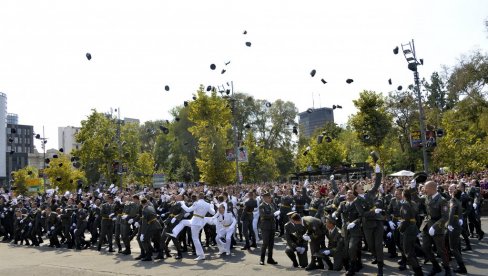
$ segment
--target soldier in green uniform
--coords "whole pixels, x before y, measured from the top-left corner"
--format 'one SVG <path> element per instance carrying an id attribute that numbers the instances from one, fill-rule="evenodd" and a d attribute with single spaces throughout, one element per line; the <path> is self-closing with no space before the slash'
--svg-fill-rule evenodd
<path id="1" fill-rule="evenodd" d="M 383 275 L 384 260 L 383 253 L 383 237 L 384 229 L 383 227 L 385 219 L 385 208 L 381 199 L 379 199 L 377 195 L 381 182 L 382 176 L 379 165 L 377 163 L 375 170 L 375 176 L 374 187 L 366 193 L 364 193 L 364 186 L 360 183 L 353 184 L 353 189 L 357 196 L 355 200 L 358 207 L 362 208 L 362 225 L 366 240 L 369 248 L 375 258 L 375 262 L 378 266 L 378 270 L 377 275 Z"/>
<path id="2" fill-rule="evenodd" d="M 112 219 L 115 216 L 113 202 L 113 195 L 105 195 L 105 202 L 101 205 L 100 209 L 101 223 L 100 235 L 98 243 L 98 251 L 101 251 L 101 247 L 105 240 L 106 239 L 109 245 L 109 252 L 114 252 L 113 247 L 113 239 L 114 223 Z"/>
<path id="3" fill-rule="evenodd" d="M 307 271 L 318 269 L 323 269 L 324 267 L 323 263 L 315 256 L 319 251 L 321 249 L 325 247 L 325 238 L 326 230 L 325 226 L 320 219 L 310 216 L 304 216 L 302 219 L 302 223 L 307 230 L 307 234 L 302 237 L 307 241 L 310 241 L 310 248 L 312 257 L 310 262 L 306 268 Z"/>
<path id="4" fill-rule="evenodd" d="M 451 197 L 449 203 L 450 211 L 449 209 L 448 233 L 449 243 L 452 254 L 455 258 L 458 264 L 458 268 L 453 271 L 461 274 L 468 274 L 462 258 L 460 250 L 461 246 L 460 244 L 461 242 L 460 237 L 462 229 L 463 222 L 462 215 L 462 208 L 460 200 L 462 191 L 456 189 L 456 184 L 451 184 L 449 187 L 449 193 Z"/>
<path id="5" fill-rule="evenodd" d="M 267 263 L 274 265 L 278 263 L 273 259 L 273 253 L 275 230 L 276 230 L 274 214 L 276 211 L 272 203 L 271 193 L 267 192 L 262 195 L 264 202 L 260 203 L 259 210 L 260 220 L 259 227 L 261 231 L 263 243 L 261 248 L 261 252 L 260 265 L 264 265 L 266 253 L 268 253 Z"/>
<path id="6" fill-rule="evenodd" d="M 427 214 L 420 228 L 422 232 L 422 247 L 427 259 L 431 261 L 433 265 L 433 268 L 429 275 L 434 275 L 442 271 L 432 251 L 432 245 L 435 244 L 437 252 L 442 259 L 442 263 L 445 270 L 445 275 L 451 275 L 451 270 L 449 264 L 449 258 L 447 254 L 445 242 L 445 228 L 448 221 L 449 211 L 448 203 L 437 191 L 437 184 L 431 180 L 425 183 L 424 189 L 426 196 L 425 203 Z"/>
<path id="7" fill-rule="evenodd" d="M 125 250 L 121 254 L 127 255 L 131 254 L 131 250 L 130 243 L 131 240 L 130 231 L 131 224 L 134 223 L 135 219 L 138 219 L 139 215 L 139 205 L 132 201 L 128 201 L 130 200 L 126 196 L 124 204 L 123 213 L 121 217 L 121 237 L 125 247 Z M 137 198 L 139 196 L 135 195 Z"/>
<path id="8" fill-rule="evenodd" d="M 141 242 L 144 249 L 145 254 L 141 261 L 152 261 L 152 252 L 151 241 L 154 241 L 155 244 L 161 244 L 161 233 L 162 227 L 159 222 L 156 212 L 153 206 L 149 205 L 147 199 L 143 198 L 141 202 L 143 210 L 142 211 L 142 224 L 140 228 L 140 232 L 139 239 Z M 164 254 L 162 248 L 160 248 L 157 259 L 164 259 Z"/>
<path id="9" fill-rule="evenodd" d="M 318 190 L 314 192 L 314 197 L 311 201 L 309 209 L 309 215 L 320 219 L 323 215 L 323 212 L 325 204 L 324 194 L 320 192 L 322 190 Z"/>
<path id="10" fill-rule="evenodd" d="M 171 239 L 177 250 L 177 254 L 174 259 L 182 259 L 182 250 L 180 241 L 176 238 L 166 235 L 166 233 L 172 233 L 173 228 L 178 224 L 179 224 L 184 217 L 185 211 L 181 207 L 180 201 L 184 200 L 182 195 L 177 195 L 173 196 L 172 200 L 169 204 L 169 209 L 167 217 L 164 221 L 164 228 L 162 238 L 163 236 L 163 242 L 161 243 L 163 248 L 167 254 L 167 257 L 170 257 L 169 250 L 167 246 L 166 239 Z"/>
<path id="11" fill-rule="evenodd" d="M 326 226 L 327 230 L 326 232 L 326 236 L 328 240 L 328 244 L 325 249 L 320 250 L 317 254 L 317 256 L 322 258 L 328 266 L 328 270 L 340 271 L 343 266 L 344 254 L 345 250 L 344 243 L 344 239 L 338 227 L 336 227 L 336 219 L 330 215 L 326 217 Z M 334 263 L 331 262 L 330 257 L 333 257 Z"/>
<path id="12" fill-rule="evenodd" d="M 280 218 L 279 222 L 280 230 L 280 236 L 283 236 L 285 230 L 284 226 L 288 221 L 287 214 L 292 211 L 293 197 L 289 194 L 287 195 L 283 195 L 281 198 L 279 207 L 280 213 Z M 293 193 L 292 189 L 291 191 L 290 189 L 290 193 Z"/>
<path id="13" fill-rule="evenodd" d="M 399 217 L 400 221 L 400 225 L 398 229 L 401 238 L 401 242 L 402 256 L 405 256 L 405 262 L 409 264 L 412 268 L 416 276 L 423 276 L 422 269 L 419 264 L 415 254 L 415 245 L 417 237 L 419 230 L 417 226 L 416 219 L 418 211 L 418 207 L 416 203 L 412 200 L 412 196 L 413 190 L 409 189 L 404 190 L 402 195 L 404 200 L 400 206 L 400 212 Z"/>
<path id="14" fill-rule="evenodd" d="M 87 225 L 87 220 L 88 214 L 86 210 L 85 208 L 84 210 L 84 203 L 80 202 L 79 202 L 77 206 L 76 217 L 76 225 L 74 231 L 76 249 L 81 251 L 82 247 L 82 246 L 87 245 L 86 241 L 84 239 L 84 233 L 86 229 Z"/>
<path id="15" fill-rule="evenodd" d="M 285 251 L 286 255 L 290 258 L 293 264 L 293 267 L 299 267 L 304 268 L 308 265 L 307 250 L 307 241 L 303 240 L 303 235 L 305 235 L 307 230 L 302 223 L 302 220 L 300 216 L 294 212 L 291 212 L 286 215 L 291 218 L 285 225 L 285 239 L 287 245 Z M 298 261 L 296 260 L 298 256 Z"/>
<path id="16" fill-rule="evenodd" d="M 47 235 L 49 238 L 50 242 L 49 247 L 54 247 L 59 248 L 60 244 L 57 236 L 58 236 L 61 227 L 61 223 L 58 217 L 57 213 L 51 211 L 51 207 L 47 207 L 45 211 L 46 217 L 46 223 Z"/>
<path id="17" fill-rule="evenodd" d="M 398 244 L 400 247 L 400 234 L 397 227 L 400 217 L 400 213 L 403 189 L 397 188 L 394 193 L 395 196 L 390 200 L 387 210 L 388 219 L 387 230 L 389 230 L 387 236 L 386 245 L 390 254 L 390 258 L 397 258 L 397 253 L 396 248 Z"/>
<path id="18" fill-rule="evenodd" d="M 124 206 L 121 202 L 120 199 L 116 198 L 116 199 L 113 206 L 114 210 L 113 211 L 115 215 L 116 216 L 111 219 L 114 221 L 114 232 L 115 242 L 118 248 L 118 253 L 122 253 L 121 240 L 121 218 L 123 214 L 123 210 Z"/>

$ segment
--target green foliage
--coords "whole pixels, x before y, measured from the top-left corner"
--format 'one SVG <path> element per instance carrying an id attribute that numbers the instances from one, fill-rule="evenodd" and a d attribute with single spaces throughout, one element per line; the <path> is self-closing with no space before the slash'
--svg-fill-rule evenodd
<path id="1" fill-rule="evenodd" d="M 189 104 L 189 109 L 188 118 L 194 125 L 189 128 L 190 133 L 197 139 L 200 156 L 196 160 L 200 175 L 200 180 L 212 185 L 225 185 L 231 183 L 234 177 L 235 170 L 232 162 L 226 161 L 225 149 L 232 148 L 232 144 L 227 140 L 227 133 L 231 127 L 231 121 L 232 115 L 229 107 L 232 103 L 232 99 L 224 99 L 218 96 L 214 90 L 209 96 L 203 90 L 202 85 L 197 92 L 197 99 Z"/>
<path id="2" fill-rule="evenodd" d="M 29 181 L 36 181 L 38 178 L 38 172 L 37 168 L 31 166 L 27 166 L 27 167 L 18 170 L 14 172 L 12 172 L 13 186 L 15 189 L 16 194 L 20 195 L 24 195 L 27 194 L 28 189 L 29 185 Z"/>
<path id="3" fill-rule="evenodd" d="M 350 122 L 359 137 L 366 146 L 371 146 L 378 148 L 382 145 L 383 141 L 390 131 L 392 126 L 391 121 L 391 116 L 387 111 L 384 98 L 378 93 L 371 91 L 363 91 L 360 95 L 359 99 L 353 101 L 354 105 L 358 108 L 359 112 L 350 118 Z M 370 139 L 364 139 L 365 135 Z"/>
<path id="4" fill-rule="evenodd" d="M 242 174 L 243 178 L 243 182 L 250 183 L 260 183 L 272 181 L 276 179 L 279 175 L 278 167 L 273 156 L 273 151 L 266 148 L 262 146 L 258 146 L 253 131 L 249 131 L 246 135 L 246 138 L 243 145 L 247 148 L 248 154 L 248 162 L 244 162 L 240 163 L 240 167 Z"/>
<path id="5" fill-rule="evenodd" d="M 319 144 L 317 139 L 311 139 L 309 146 L 302 147 L 299 151 L 299 155 L 297 157 L 297 164 L 300 170 L 306 170 L 307 166 L 311 166 L 316 169 L 322 165 L 327 165 L 333 167 L 340 165 L 346 160 L 346 148 L 342 142 L 337 139 L 331 139 L 331 142 L 326 142 L 325 139 Z M 307 151 L 307 147 L 310 147 L 307 154 L 303 154 Z"/>
<path id="6" fill-rule="evenodd" d="M 147 185 L 151 185 L 152 183 L 152 179 L 154 172 L 155 162 L 153 157 L 151 153 L 145 152 L 143 153 L 139 153 L 138 156 L 134 170 L 133 174 L 135 177 L 135 181 L 142 184 Z"/>
<path id="7" fill-rule="evenodd" d="M 58 187 L 60 192 L 70 191 L 74 191 L 76 189 L 77 181 L 80 180 L 86 182 L 85 176 L 83 172 L 74 168 L 71 163 L 69 158 L 66 154 L 59 153 L 57 158 L 53 158 L 50 160 L 49 167 L 44 170 L 45 175 L 48 177 L 52 188 Z"/>
<path id="8" fill-rule="evenodd" d="M 86 120 L 81 121 L 82 126 L 76 137 L 77 142 L 81 143 L 82 147 L 72 155 L 79 156 L 89 182 L 94 183 L 99 181 L 102 175 L 106 181 L 117 184 L 119 177 L 113 165 L 117 163 L 127 169 L 129 173 L 134 170 L 140 149 L 139 128 L 136 124 L 129 123 L 125 124 L 112 116 L 98 112 L 94 109 Z M 118 137 L 120 131 L 120 140 Z"/>

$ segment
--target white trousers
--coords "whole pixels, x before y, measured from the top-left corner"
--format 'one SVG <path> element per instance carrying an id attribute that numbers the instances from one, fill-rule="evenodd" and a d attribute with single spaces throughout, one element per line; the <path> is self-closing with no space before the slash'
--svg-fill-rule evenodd
<path id="1" fill-rule="evenodd" d="M 228 254 L 230 254 L 231 240 L 233 234 L 235 230 L 234 228 L 224 227 L 223 228 L 218 231 L 217 230 L 216 240 L 219 251 L 219 254 L 226 252 Z M 221 238 L 225 238 L 226 242 L 224 244 L 221 240 Z"/>

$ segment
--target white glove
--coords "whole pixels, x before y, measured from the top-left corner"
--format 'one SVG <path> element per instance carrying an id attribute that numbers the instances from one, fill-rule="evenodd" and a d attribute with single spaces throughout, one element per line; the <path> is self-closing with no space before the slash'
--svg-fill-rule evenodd
<path id="1" fill-rule="evenodd" d="M 109 216 L 110 217 L 112 217 L 116 214 L 113 213 L 112 212 Z"/>
<path id="2" fill-rule="evenodd" d="M 398 221 L 397 224 L 399 228 L 402 223 L 402 221 Z"/>
<path id="3" fill-rule="evenodd" d="M 297 247 L 296 250 L 299 254 L 303 254 L 305 252 L 305 248 L 303 247 Z"/>
<path id="4" fill-rule="evenodd" d="M 474 204 L 472 205 L 474 209 L 477 209 L 477 204 L 476 203 L 472 203 Z"/>
<path id="5" fill-rule="evenodd" d="M 279 210 L 275 212 L 274 211 L 274 216 L 277 217 L 280 215 L 280 210 Z"/>
<path id="6" fill-rule="evenodd" d="M 335 178 L 336 177 L 332 174 L 330 177 L 330 181 L 333 181 Z"/>
<path id="7" fill-rule="evenodd" d="M 53 226 L 49 229 L 54 230 L 56 228 Z"/>
<path id="8" fill-rule="evenodd" d="M 395 230 L 396 226 L 394 222 L 390 221 L 388 222 L 391 229 L 391 230 Z"/>
<path id="9" fill-rule="evenodd" d="M 452 232 L 454 230 L 453 226 L 449 225 L 447 226 L 449 227 L 447 227 L 450 232 Z"/>
<path id="10" fill-rule="evenodd" d="M 78 229 L 74 229 L 74 233 L 76 233 Z"/>
<path id="11" fill-rule="evenodd" d="M 416 180 L 412 180 L 410 183 L 410 187 L 411 189 L 415 189 L 416 187 Z"/>
<path id="12" fill-rule="evenodd" d="M 352 222 L 347 225 L 347 230 L 353 229 L 356 225 L 354 222 Z"/>
<path id="13" fill-rule="evenodd" d="M 172 224 L 174 224 L 176 220 L 176 218 L 172 218 L 171 221 Z"/>
<path id="14" fill-rule="evenodd" d="M 333 212 L 332 215 L 333 218 L 337 218 L 337 212 Z"/>
<path id="15" fill-rule="evenodd" d="M 30 221 L 29 226 L 30 227 L 32 227 L 32 223 Z"/>
<path id="16" fill-rule="evenodd" d="M 124 215 L 123 214 L 122 219 L 126 219 L 128 216 L 129 215 Z"/>
<path id="17" fill-rule="evenodd" d="M 429 232 L 429 235 L 434 236 L 435 232 L 435 229 L 432 227 L 431 226 L 428 232 Z"/>
<path id="18" fill-rule="evenodd" d="M 310 241 L 311 239 L 309 235 L 305 234 L 301 237 L 306 241 Z"/>
<path id="19" fill-rule="evenodd" d="M 376 214 L 378 214 L 382 212 L 382 209 L 380 208 L 376 208 L 375 211 Z"/>
<path id="20" fill-rule="evenodd" d="M 111 219 L 115 222 L 117 219 L 115 216 L 114 218 Z"/>
<path id="21" fill-rule="evenodd" d="M 5 218 L 5 215 L 2 213 L 0 216 L 1 218 Z"/>
<path id="22" fill-rule="evenodd" d="M 144 234 L 141 234 L 140 237 L 140 241 L 143 242 L 144 240 Z"/>
<path id="23" fill-rule="evenodd" d="M 388 227 L 386 226 L 384 226 L 384 231 L 386 231 Z"/>
<path id="24" fill-rule="evenodd" d="M 190 214 L 191 213 L 185 213 L 184 217 L 187 218 Z"/>
<path id="25" fill-rule="evenodd" d="M 76 227 L 76 223 L 73 223 L 72 226 L 75 227 Z"/>
<path id="26" fill-rule="evenodd" d="M 377 164 L 376 163 L 375 169 L 375 173 L 380 173 L 381 171 L 380 166 Z"/>
<path id="27" fill-rule="evenodd" d="M 392 232 L 388 232 L 387 234 L 387 238 L 391 238 L 392 236 Z"/>
<path id="28" fill-rule="evenodd" d="M 46 235 L 47 233 L 48 237 L 50 235 L 50 231 L 47 231 Z"/>
<path id="29" fill-rule="evenodd" d="M 129 219 L 128 223 L 131 224 L 135 221 L 131 218 L 132 219 Z"/>
<path id="30" fill-rule="evenodd" d="M 329 256 L 331 252 L 329 251 L 331 250 L 324 250 L 322 253 L 327 256 Z"/>
<path id="31" fill-rule="evenodd" d="M 141 225 L 137 222 L 135 222 L 134 226 L 137 228 L 141 227 L 139 226 Z"/>
<path id="32" fill-rule="evenodd" d="M 419 240 L 422 236 L 422 234 L 420 233 L 419 234 L 418 232 L 417 237 Z"/>
<path id="33" fill-rule="evenodd" d="M 459 219 L 459 225 L 462 226 L 463 226 L 463 219 Z"/>

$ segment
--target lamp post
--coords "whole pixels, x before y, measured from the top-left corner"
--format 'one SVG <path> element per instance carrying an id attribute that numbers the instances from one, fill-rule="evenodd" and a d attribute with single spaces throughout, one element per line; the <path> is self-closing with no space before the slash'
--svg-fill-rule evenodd
<path id="1" fill-rule="evenodd" d="M 36 134 L 35 137 L 35 139 L 37 139 L 41 141 L 41 147 L 43 150 L 43 174 L 42 172 L 43 181 L 44 191 L 46 191 L 46 179 L 45 175 L 46 163 L 46 154 L 45 145 L 47 142 L 48 137 L 47 139 L 45 136 L 44 125 L 43 127 L 43 131 L 42 138 L 40 134 Z"/>
<path id="2" fill-rule="evenodd" d="M 236 99 L 234 98 L 233 81 L 231 81 L 230 84 L 230 91 L 227 93 L 224 86 L 222 86 L 221 94 L 223 94 L 225 91 L 228 96 L 230 94 L 229 98 L 231 102 L 231 109 L 233 117 L 232 123 L 234 140 L 234 153 L 235 157 L 236 175 L 236 184 L 238 185 L 240 184 L 239 163 L 238 156 L 239 158 L 239 146 L 238 135 L 238 131 L 235 113 L 236 111 Z"/>
<path id="3" fill-rule="evenodd" d="M 408 64 L 408 69 L 414 72 L 414 76 L 415 86 L 415 91 L 417 95 L 418 108 L 419 108 L 421 140 L 423 155 L 424 171 L 428 174 L 429 168 L 428 157 L 427 153 L 426 144 L 427 139 L 426 138 L 426 131 L 424 123 L 424 113 L 423 109 L 421 96 L 420 85 L 419 74 L 417 69 L 418 65 L 423 65 L 423 59 L 417 60 L 415 49 L 414 41 L 413 38 L 410 42 L 401 45 L 403 53 Z"/>

